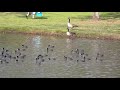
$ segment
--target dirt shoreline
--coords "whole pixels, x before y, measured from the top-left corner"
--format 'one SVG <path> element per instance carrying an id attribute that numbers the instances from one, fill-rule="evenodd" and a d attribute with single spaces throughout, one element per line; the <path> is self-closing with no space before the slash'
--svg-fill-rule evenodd
<path id="1" fill-rule="evenodd" d="M 81 36 L 72 37 L 68 37 L 65 33 L 62 33 L 58 32 L 60 33 L 56 33 L 50 32 L 52 33 L 48 32 L 28 32 L 18 31 L 12 30 L 14 31 L 0 31 L 0 33 L 6 33 L 19 34 L 24 34 L 37 35 L 49 36 L 62 37 L 74 39 L 75 38 L 82 38 L 85 39 L 83 38 L 88 39 L 92 40 L 90 39 L 95 40 L 119 40 L 120 42 L 120 35 L 118 36 L 113 35 L 109 35 L 105 36 L 106 35 L 102 36 L 103 35 L 98 36 L 94 36 L 82 34 Z"/>

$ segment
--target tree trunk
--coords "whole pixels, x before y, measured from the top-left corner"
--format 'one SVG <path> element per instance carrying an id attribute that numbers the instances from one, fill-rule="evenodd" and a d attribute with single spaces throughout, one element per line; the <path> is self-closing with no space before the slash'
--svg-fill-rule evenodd
<path id="1" fill-rule="evenodd" d="M 93 19 L 98 20 L 99 20 L 100 16 L 99 18 L 99 12 L 94 12 L 93 17 Z"/>

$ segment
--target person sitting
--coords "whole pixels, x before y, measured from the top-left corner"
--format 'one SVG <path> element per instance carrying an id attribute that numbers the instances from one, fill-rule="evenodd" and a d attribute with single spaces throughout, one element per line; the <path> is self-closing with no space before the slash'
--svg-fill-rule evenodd
<path id="1" fill-rule="evenodd" d="M 32 15 L 32 18 L 36 18 L 35 17 L 36 12 L 28 12 L 26 15 L 27 20 L 28 18 L 28 16 Z"/>

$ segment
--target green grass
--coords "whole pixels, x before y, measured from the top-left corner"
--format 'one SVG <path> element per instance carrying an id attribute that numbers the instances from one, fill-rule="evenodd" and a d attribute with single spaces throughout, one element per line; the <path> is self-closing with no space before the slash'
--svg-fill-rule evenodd
<path id="1" fill-rule="evenodd" d="M 25 14 L 26 16 L 26 12 L 0 12 L 0 31 L 10 31 L 21 32 L 25 32 L 29 33 L 30 32 L 35 33 L 33 32 L 42 33 L 40 32 L 49 33 L 56 33 L 65 35 L 67 31 L 67 23 L 68 19 L 66 18 L 70 17 L 71 19 L 71 23 L 78 25 L 79 27 L 73 30 L 73 32 L 76 32 L 77 36 L 86 36 L 90 37 L 107 36 L 111 36 L 111 35 L 118 38 L 118 37 L 120 33 L 120 13 L 118 12 L 100 12 L 100 16 L 101 20 L 100 21 L 96 21 L 92 20 L 92 18 L 93 12 L 43 12 L 43 17 L 39 18 L 39 17 L 34 18 L 36 19 L 32 19 L 30 16 L 29 19 L 26 19 Z"/>

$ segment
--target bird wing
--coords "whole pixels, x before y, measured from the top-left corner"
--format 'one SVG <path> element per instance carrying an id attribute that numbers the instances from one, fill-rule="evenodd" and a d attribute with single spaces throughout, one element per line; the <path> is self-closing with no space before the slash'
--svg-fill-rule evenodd
<path id="1" fill-rule="evenodd" d="M 73 24 L 72 23 L 73 27 L 78 27 L 78 25 Z"/>

